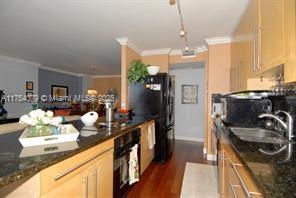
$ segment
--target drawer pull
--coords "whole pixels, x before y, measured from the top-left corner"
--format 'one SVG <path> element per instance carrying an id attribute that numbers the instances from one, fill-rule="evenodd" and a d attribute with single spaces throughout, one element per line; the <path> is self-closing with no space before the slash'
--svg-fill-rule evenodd
<path id="1" fill-rule="evenodd" d="M 66 170 L 59 174 L 54 177 L 55 182 L 56 181 L 60 179 L 70 173 L 82 166 L 93 160 L 98 157 L 113 149 L 114 148 L 110 148 L 108 149 L 103 152 L 99 154 L 95 155 L 87 160 L 84 161 L 72 167 L 71 168 Z"/>
<path id="2" fill-rule="evenodd" d="M 240 186 L 238 185 L 233 185 L 231 182 L 230 184 L 231 190 L 235 198 L 239 198 L 238 197 L 236 193 L 235 188 L 240 188 Z"/>
<path id="3" fill-rule="evenodd" d="M 240 183 L 241 183 L 244 190 L 247 195 L 247 197 L 251 197 L 251 194 L 248 189 L 243 180 L 236 167 L 237 166 L 243 166 L 240 164 L 234 164 L 232 161 L 231 164 L 234 170 L 240 181 Z"/>

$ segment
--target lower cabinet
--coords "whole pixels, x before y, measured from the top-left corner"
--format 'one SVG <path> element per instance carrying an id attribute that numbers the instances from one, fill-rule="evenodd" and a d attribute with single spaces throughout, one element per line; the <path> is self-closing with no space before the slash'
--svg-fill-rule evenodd
<path id="1" fill-rule="evenodd" d="M 113 140 L 101 144 L 54 165 L 41 171 L 40 177 L 41 198 L 47 198 L 66 197 L 93 198 L 101 197 L 108 198 L 113 198 L 113 152 L 114 154 L 113 145 Z"/>
<path id="2" fill-rule="evenodd" d="M 0 197 L 14 198 L 18 197 L 47 198 L 113 198 L 113 166 L 114 140 L 111 139 L 62 161 L 55 164 L 43 170 L 31 178 L 24 181 L 18 181 L 1 189 L 0 193 Z"/>
<path id="3" fill-rule="evenodd" d="M 256 198 L 263 197 L 263 196 L 259 189 L 254 182 L 248 172 L 229 145 L 227 144 L 227 140 L 221 138 L 220 151 L 221 162 L 220 163 L 220 168 L 221 172 L 220 177 L 220 181 L 221 197 L 228 198 L 234 197 L 235 198 L 245 198 L 243 197 L 250 198 L 248 197 Z"/>
<path id="4" fill-rule="evenodd" d="M 148 128 L 150 124 L 155 123 L 154 119 L 153 121 L 148 122 L 142 125 L 141 126 L 141 175 L 149 165 L 153 159 L 154 157 L 154 148 L 152 149 L 149 148 L 148 139 Z"/>

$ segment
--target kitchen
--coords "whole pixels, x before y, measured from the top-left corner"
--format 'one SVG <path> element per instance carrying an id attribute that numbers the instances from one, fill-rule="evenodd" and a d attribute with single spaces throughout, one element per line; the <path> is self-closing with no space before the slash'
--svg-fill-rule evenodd
<path id="1" fill-rule="evenodd" d="M 293 197 L 295 193 L 294 172 L 293 138 L 295 129 L 295 83 L 296 79 L 295 24 L 295 0 L 193 1 L 173 0 L 160 2 L 143 0 L 138 2 L 124 1 L 81 1 L 41 2 L 4 1 L 0 3 L 1 44 L 0 49 L 1 102 L 0 115 L 1 119 L 0 132 L 0 197 L 203 197 Z M 23 136 L 26 132 L 38 129 L 39 117 L 43 122 L 40 127 L 53 134 L 42 140 L 33 142 L 35 146 L 25 144 L 30 139 Z M 68 96 L 92 96 L 96 101 L 46 101 L 43 95 Z M 72 141 L 54 142 L 61 137 L 58 133 L 72 129 Z M 25 101 L 11 102 L 6 97 L 25 94 Z M 34 95 L 45 101 L 31 101 Z"/>

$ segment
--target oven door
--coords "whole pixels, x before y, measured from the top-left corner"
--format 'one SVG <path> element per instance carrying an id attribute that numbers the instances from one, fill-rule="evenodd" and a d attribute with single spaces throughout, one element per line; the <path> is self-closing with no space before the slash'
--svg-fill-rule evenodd
<path id="1" fill-rule="evenodd" d="M 127 146 L 119 152 L 115 153 L 114 154 L 114 162 L 113 183 L 113 197 L 120 198 L 125 196 L 131 186 L 129 183 L 129 165 L 131 148 L 136 144 L 138 144 L 137 155 L 138 153 L 138 157 L 139 175 L 140 173 L 140 160 L 141 158 L 140 153 L 141 147 L 140 140 L 136 140 L 138 141 L 134 141 L 129 145 L 131 146 Z"/>
<path id="2" fill-rule="evenodd" d="M 127 152 L 122 155 L 117 157 L 114 162 L 114 171 L 113 178 L 114 182 L 113 187 L 113 191 L 114 197 L 122 197 L 123 194 L 128 190 L 129 184 L 129 158 L 130 152 Z"/>

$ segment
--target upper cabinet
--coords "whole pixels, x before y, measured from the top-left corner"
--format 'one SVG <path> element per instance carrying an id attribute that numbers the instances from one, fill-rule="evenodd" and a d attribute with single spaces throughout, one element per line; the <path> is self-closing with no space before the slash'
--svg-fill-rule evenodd
<path id="1" fill-rule="evenodd" d="M 260 44 L 259 49 L 258 55 L 259 59 L 259 70 L 262 72 L 277 66 L 285 63 L 284 38 L 284 0 L 261 0 L 260 7 L 260 16 L 259 43 Z"/>
<path id="2" fill-rule="evenodd" d="M 233 38 L 231 53 L 231 87 L 231 91 L 240 91 L 248 89 L 248 79 L 258 74 L 259 72 L 258 52 L 259 46 L 259 27 L 260 23 L 259 10 L 259 1 L 250 1 L 249 5 L 245 13 L 242 17 L 240 22 L 237 27 L 232 36 Z"/>
<path id="3" fill-rule="evenodd" d="M 251 89 L 263 89 L 268 87 L 268 84 L 264 84 L 265 81 L 259 75 L 268 70 L 283 64 L 285 65 L 285 81 L 288 82 L 296 81 L 295 48 L 295 0 L 251 0 L 239 24 L 233 34 L 233 41 L 231 59 L 231 70 L 232 76 L 231 83 L 232 91 L 237 91 Z"/>
<path id="4" fill-rule="evenodd" d="M 285 81 L 287 82 L 291 82 L 296 81 L 296 31 L 295 33 L 296 28 L 295 23 L 296 25 L 295 15 L 296 17 L 296 1 L 294 0 L 285 0 L 284 5 L 284 27 L 285 47 Z"/>

